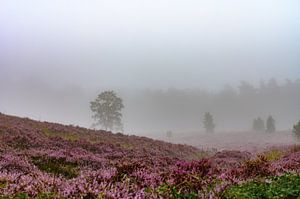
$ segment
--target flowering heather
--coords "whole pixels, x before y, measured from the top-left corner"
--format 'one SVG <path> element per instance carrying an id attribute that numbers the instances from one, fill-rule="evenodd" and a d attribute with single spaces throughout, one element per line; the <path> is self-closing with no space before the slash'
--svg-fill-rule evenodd
<path id="1" fill-rule="evenodd" d="M 30 120 L 0 114 L 0 198 L 4 197 L 53 198 L 224 198 L 226 193 L 234 195 L 237 188 L 230 188 L 257 179 L 268 179 L 273 176 L 280 176 L 286 173 L 300 173 L 300 146 L 287 147 L 277 152 L 273 150 L 257 155 L 238 151 L 221 151 L 214 154 L 210 154 L 187 145 L 172 144 L 143 137 L 125 135 L 102 131 L 98 131 L 77 127 Z"/>

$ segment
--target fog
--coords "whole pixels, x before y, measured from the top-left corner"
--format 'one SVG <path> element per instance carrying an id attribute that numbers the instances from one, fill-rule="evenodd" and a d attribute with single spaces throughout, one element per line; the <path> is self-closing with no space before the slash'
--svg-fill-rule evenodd
<path id="1" fill-rule="evenodd" d="M 120 1 L 115 0 L 85 1 L 50 0 L 40 1 L 30 0 L 22 2 L 11 0 L 2 0 L 0 4 L 0 112 L 43 120 L 90 127 L 92 122 L 89 104 L 100 92 L 110 89 L 115 90 L 124 100 L 123 120 L 125 133 L 141 135 L 148 133 L 165 133 L 168 129 L 176 132 L 203 131 L 203 114 L 208 111 L 214 115 L 217 131 L 246 131 L 251 129 L 252 120 L 257 117 L 265 119 L 270 115 L 274 116 L 278 130 L 289 130 L 300 117 L 300 24 L 299 1 L 293 0 L 282 1 L 276 0 L 228 1 L 190 0 L 186 1 L 168 0 L 160 1 L 136 0 Z"/>

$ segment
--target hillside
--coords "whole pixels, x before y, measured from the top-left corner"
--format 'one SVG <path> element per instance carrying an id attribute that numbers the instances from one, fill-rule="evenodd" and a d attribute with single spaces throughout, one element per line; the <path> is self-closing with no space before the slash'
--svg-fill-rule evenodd
<path id="1" fill-rule="evenodd" d="M 143 137 L 123 135 L 119 133 L 115 134 L 109 132 L 92 130 L 84 128 L 31 120 L 26 118 L 22 118 L 0 114 L 0 197 L 7 197 L 24 198 L 28 197 L 51 198 L 81 198 L 187 198 L 206 198 L 211 197 L 220 198 L 227 197 L 224 191 L 238 183 L 261 177 L 267 178 L 287 173 L 296 173 L 300 171 L 300 146 L 290 146 L 270 150 L 257 157 L 248 152 L 232 151 L 225 151 L 214 153 L 206 152 L 190 146 L 177 144 L 172 144 Z"/>
<path id="2" fill-rule="evenodd" d="M 103 158 L 112 156 L 115 158 L 132 158 L 132 155 L 136 156 L 148 156 L 157 157 L 164 156 L 169 158 L 190 159 L 196 158 L 198 153 L 201 152 L 197 149 L 186 145 L 172 144 L 144 137 L 140 137 L 132 135 L 130 136 L 119 133 L 115 134 L 106 131 L 89 129 L 46 122 L 40 122 L 24 118 L 9 116 L 1 114 L 0 117 L 0 130 L 2 139 L 7 142 L 7 147 L 11 147 L 15 149 L 32 149 L 39 150 L 44 148 L 55 151 L 60 150 L 69 150 L 75 147 L 85 150 L 88 152 L 98 154 Z"/>

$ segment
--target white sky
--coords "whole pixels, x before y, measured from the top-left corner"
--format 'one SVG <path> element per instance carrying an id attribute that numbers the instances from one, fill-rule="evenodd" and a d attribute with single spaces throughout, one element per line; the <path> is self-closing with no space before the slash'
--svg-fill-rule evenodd
<path id="1" fill-rule="evenodd" d="M 122 88 L 151 87 L 156 88 L 181 87 L 215 87 L 225 83 L 237 84 L 240 80 L 257 81 L 274 77 L 279 79 L 292 78 L 300 78 L 300 1 L 296 0 L 189 0 L 91 0 L 87 1 L 71 0 L 28 0 L 24 1 L 12 0 L 0 0 L 0 77 L 4 78 L 15 79 L 31 77 L 39 78 L 53 85 L 75 84 L 85 87 L 111 87 Z"/>

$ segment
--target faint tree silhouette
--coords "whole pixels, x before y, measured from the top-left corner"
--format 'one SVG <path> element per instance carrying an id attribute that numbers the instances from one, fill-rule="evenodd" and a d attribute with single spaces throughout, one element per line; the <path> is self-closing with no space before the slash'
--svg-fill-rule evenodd
<path id="1" fill-rule="evenodd" d="M 269 116 L 266 123 L 266 131 L 270 133 L 275 132 L 276 131 L 275 122 L 275 121 L 272 116 Z"/>
<path id="2" fill-rule="evenodd" d="M 252 127 L 254 131 L 258 132 L 265 131 L 265 125 L 263 120 L 259 117 L 253 120 L 253 124 Z"/>
<path id="3" fill-rule="evenodd" d="M 214 124 L 214 120 L 212 114 L 211 114 L 208 112 L 207 111 L 204 115 L 204 119 L 203 121 L 204 127 L 206 130 L 206 132 L 210 132 L 210 133 L 214 132 L 215 127 L 216 125 Z"/>
<path id="4" fill-rule="evenodd" d="M 105 91 L 98 95 L 98 96 L 94 101 L 90 102 L 90 107 L 93 113 L 94 113 L 92 117 L 97 122 L 92 126 L 98 126 L 98 125 L 102 126 L 105 130 L 119 130 L 123 131 L 123 127 L 121 119 L 122 119 L 122 115 L 121 111 L 124 107 L 122 99 L 118 97 L 114 91 Z"/>
<path id="5" fill-rule="evenodd" d="M 293 132 L 298 139 L 300 139 L 300 121 L 298 121 L 298 123 L 293 126 Z"/>

